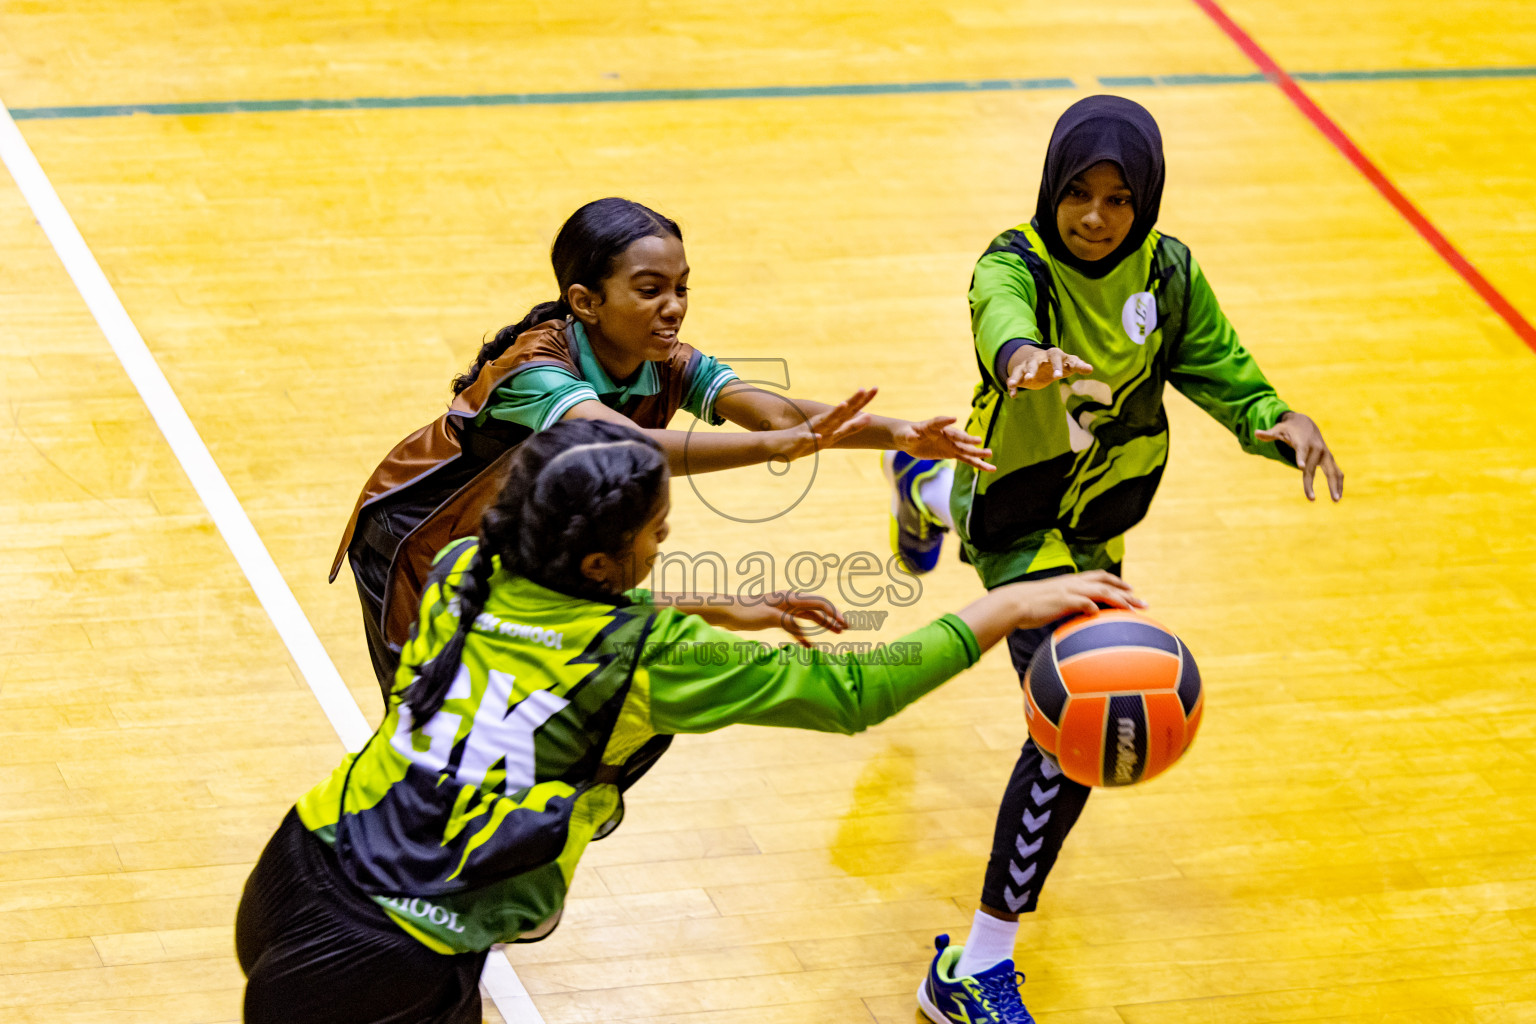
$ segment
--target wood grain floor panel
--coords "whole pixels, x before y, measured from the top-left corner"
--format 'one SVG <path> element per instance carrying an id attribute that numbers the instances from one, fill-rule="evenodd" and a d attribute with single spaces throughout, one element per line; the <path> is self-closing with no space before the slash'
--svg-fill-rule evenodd
<path id="1" fill-rule="evenodd" d="M 695 274 L 688 340 L 725 359 L 784 357 L 796 392 L 826 399 L 873 382 L 890 414 L 963 413 L 974 378 L 963 297 L 973 259 L 996 231 L 1027 217 L 1050 123 L 1100 75 L 1245 74 L 1248 62 L 1185 0 L 1081 10 L 1063 3 L 701 5 L 655 10 L 600 1 L 579 19 L 551 5 L 325 3 L 305 12 L 253 3 L 144 7 L 98 0 L 67 7 L 13 3 L 0 10 L 0 95 L 11 106 L 1069 76 L 1080 90 L 29 120 L 25 133 L 367 716 L 379 713 L 350 581 L 323 578 L 361 478 L 397 438 L 434 415 L 482 338 L 550 292 L 547 243 L 568 211 L 598 194 L 630 194 L 681 220 Z M 1175 448 L 1156 507 L 1130 538 L 1126 573 L 1200 659 L 1210 706 L 1200 739 L 1179 768 L 1144 788 L 1095 794 L 1018 946 L 1031 1008 L 1043 1024 L 1502 1024 L 1536 1019 L 1536 824 L 1536 656 L 1536 417 L 1536 358 L 1270 85 L 1250 83 L 1127 88 L 1160 118 L 1170 159 L 1162 224 L 1196 251 L 1228 314 L 1286 398 L 1321 421 L 1350 477 L 1343 505 L 1307 505 L 1293 475 L 1250 458 L 1188 402 L 1169 399 Z M 0 644 L 0 1014 L 6 1021 L 225 1022 L 240 1016 L 231 919 L 245 873 L 287 805 L 335 762 L 340 749 L 215 530 L 8 180 L 0 178 L 0 472 L 0 579 L 16 599 Z M 907 1024 L 935 933 L 966 933 L 1002 787 L 1024 733 L 1017 682 L 1000 651 L 969 673 L 869 735 L 849 738 L 746 728 L 684 739 L 630 796 L 625 828 L 589 853 L 559 932 L 509 954 L 547 1022 Z M 1309 83 L 1306 87 L 1528 317 L 1536 278 L 1529 79 Z M 1231 0 L 1231 13 L 1294 69 L 1533 66 L 1532 23 L 1516 0 L 1445 6 Z M 769 474 L 742 470 L 674 488 L 674 549 L 721 554 L 886 551 L 885 488 L 872 454 L 828 452 L 802 505 L 767 525 L 733 522 L 709 510 L 781 507 L 792 496 Z M 977 593 L 975 574 L 950 555 L 863 640 L 889 640 Z"/>

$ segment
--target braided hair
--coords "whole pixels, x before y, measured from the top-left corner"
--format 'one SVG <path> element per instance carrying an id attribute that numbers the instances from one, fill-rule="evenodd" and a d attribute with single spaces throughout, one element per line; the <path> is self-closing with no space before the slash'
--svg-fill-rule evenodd
<path id="1" fill-rule="evenodd" d="M 581 561 L 594 552 L 621 558 L 665 495 L 669 468 L 660 446 L 648 436 L 624 425 L 599 420 L 577 419 L 560 422 L 526 440 L 515 450 L 497 500 L 482 516 L 476 551 L 454 587 L 459 625 L 446 646 L 420 668 L 401 700 L 411 707 L 413 721 L 423 723 L 440 709 L 458 669 L 469 630 L 490 596 L 490 582 L 497 566 L 547 588 L 576 598 L 612 602 L 616 595 L 582 573 Z"/>
<path id="2" fill-rule="evenodd" d="M 562 227 L 552 246 L 551 259 L 560 292 L 556 300 L 537 304 L 521 321 L 503 328 L 484 344 L 466 373 L 456 377 L 453 383 L 454 395 L 459 394 L 473 383 L 484 366 L 506 352 L 521 333 L 542 322 L 572 315 L 568 300 L 570 286 L 577 284 L 599 291 L 603 281 L 612 274 L 619 259 L 629 246 L 641 238 L 672 236 L 682 241 L 681 230 L 674 221 L 638 203 L 626 199 L 610 197 L 590 202 L 575 211 Z"/>

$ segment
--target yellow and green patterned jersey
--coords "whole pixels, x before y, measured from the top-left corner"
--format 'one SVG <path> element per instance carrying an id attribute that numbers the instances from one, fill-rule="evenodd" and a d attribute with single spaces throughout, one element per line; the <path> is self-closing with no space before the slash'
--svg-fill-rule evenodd
<path id="1" fill-rule="evenodd" d="M 400 699 L 418 667 L 445 647 L 459 625 L 453 585 L 472 560 L 476 542 L 469 538 L 440 552 L 423 598 L 416 633 L 404 648 L 386 717 L 372 740 L 297 802 L 304 825 L 334 849 L 344 874 L 406 931 L 439 953 L 474 952 L 536 930 L 559 913 L 578 860 L 589 842 L 618 823 L 625 766 L 654 755 L 658 738 L 745 723 L 852 733 L 878 723 L 975 662 L 980 653 L 973 634 L 960 619 L 948 615 L 867 656 L 842 656 L 747 641 L 673 608 L 656 608 L 643 591 L 606 603 L 573 598 L 496 569 L 485 605 L 467 636 L 460 669 L 440 712 L 419 723 Z"/>
<path id="2" fill-rule="evenodd" d="M 1154 230 L 1143 245 L 1102 278 L 1092 279 L 1052 259 L 1032 225 L 1025 224 L 1000 234 L 977 263 L 969 295 L 981 381 L 976 389 L 968 429 L 992 448 L 997 473 L 980 473 L 958 464 L 951 504 L 965 559 L 975 565 L 989 588 L 1046 568 L 1103 569 L 1122 560 L 1124 532 L 1145 517 L 1168 457 L 1168 423 L 1163 404 L 1164 385 L 1172 384 L 1234 434 L 1244 450 L 1294 464 L 1289 450 L 1254 437 L 1288 410 L 1241 343 L 1187 246 Z M 1004 386 L 1008 358 L 1023 343 L 1057 347 L 1092 364 L 1093 372 L 1008 398 Z"/>

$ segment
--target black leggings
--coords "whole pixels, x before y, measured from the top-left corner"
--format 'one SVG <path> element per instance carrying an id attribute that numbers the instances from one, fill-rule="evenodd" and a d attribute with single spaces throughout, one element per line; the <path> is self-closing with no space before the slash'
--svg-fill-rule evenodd
<path id="1" fill-rule="evenodd" d="M 1083 810 L 1092 788 L 1069 780 L 1054 764 L 1043 756 L 1031 739 L 1025 741 L 1005 791 L 999 810 L 981 898 L 982 903 L 995 910 L 1013 913 L 1033 912 L 1047 876 L 1054 865 L 1067 836 Z M 1043 627 L 1015 631 L 1007 638 L 1011 659 L 1022 686 L 1032 657 L 1059 623 Z M 1028 574 L 1021 580 L 1035 580 L 1072 572 L 1064 568 Z M 1118 575 L 1121 567 L 1116 564 L 1108 570 Z"/>
<path id="2" fill-rule="evenodd" d="M 341 873 L 332 851 L 304 827 L 295 810 L 290 809 L 246 883 L 236 919 L 236 951 L 247 980 L 244 1004 L 245 1024 L 478 1024 L 482 1019 L 478 982 L 487 953 L 444 955 L 432 951 L 396 926 L 377 905 L 353 889 Z"/>

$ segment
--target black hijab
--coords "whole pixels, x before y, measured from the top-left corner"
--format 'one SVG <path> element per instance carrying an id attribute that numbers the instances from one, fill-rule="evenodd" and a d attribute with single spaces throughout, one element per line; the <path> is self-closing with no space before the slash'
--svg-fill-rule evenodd
<path id="1" fill-rule="evenodd" d="M 1164 183 L 1164 162 L 1160 132 L 1151 114 L 1141 105 L 1121 97 L 1100 94 L 1076 102 L 1063 113 L 1053 131 L 1045 161 L 1033 225 L 1053 258 L 1092 279 L 1102 278 L 1143 244 L 1157 220 Z M 1135 218 L 1127 237 L 1112 253 L 1098 260 L 1084 261 L 1073 255 L 1057 233 L 1056 210 L 1071 180 L 1097 163 L 1107 160 L 1117 164 L 1132 195 Z"/>

